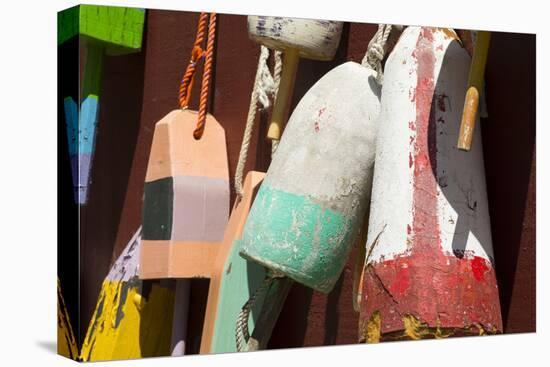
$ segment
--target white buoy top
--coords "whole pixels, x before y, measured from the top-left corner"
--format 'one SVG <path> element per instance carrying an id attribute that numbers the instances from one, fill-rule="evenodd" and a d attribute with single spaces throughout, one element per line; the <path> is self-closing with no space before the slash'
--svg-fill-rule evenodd
<path id="1" fill-rule="evenodd" d="M 319 60 L 331 60 L 334 56 L 338 47 L 342 31 L 343 23 L 334 21 L 305 19 L 279 17 L 261 16 L 248 16 L 248 31 L 251 39 L 268 47 L 277 50 L 284 51 L 289 48 L 294 48 L 300 50 L 300 56 L 304 58 Z"/>

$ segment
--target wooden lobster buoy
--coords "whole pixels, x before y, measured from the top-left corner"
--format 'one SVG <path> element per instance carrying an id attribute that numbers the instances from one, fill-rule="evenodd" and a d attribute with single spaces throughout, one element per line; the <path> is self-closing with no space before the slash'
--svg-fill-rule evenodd
<path id="1" fill-rule="evenodd" d="M 64 104 L 73 182 L 75 202 L 82 205 L 87 203 L 89 185 L 91 181 L 91 174 L 99 112 L 103 57 L 107 55 L 118 55 L 137 52 L 141 49 L 143 28 L 145 17 L 145 9 L 89 5 L 80 5 L 58 13 L 58 43 L 61 44 L 70 39 L 78 36 L 84 47 L 83 77 L 80 86 L 80 100 L 75 100 L 72 95 L 65 97 Z"/>
<path id="2" fill-rule="evenodd" d="M 193 139 L 193 133 L 197 119 L 197 112 L 188 110 L 174 110 L 156 124 L 145 181 L 143 204 L 143 236 L 140 259 L 140 279 L 209 277 L 229 216 L 229 178 L 226 145 L 224 128 L 208 113 L 204 134 L 200 140 Z"/>
<path id="3" fill-rule="evenodd" d="M 452 30 L 421 27 L 407 27 L 386 63 L 378 137 L 367 243 L 367 262 L 364 273 L 360 320 L 360 341 L 372 342 L 387 340 L 429 338 L 455 335 L 494 333 L 503 331 L 495 273 L 480 130 L 476 130 L 470 154 L 461 153 L 456 145 L 467 83 L 470 58 Z"/>
<path id="4" fill-rule="evenodd" d="M 182 78 L 179 97 L 180 109 L 173 111 L 156 124 L 145 182 L 143 205 L 143 239 L 141 251 L 140 278 L 177 278 L 172 337 L 172 355 L 182 355 L 185 351 L 190 283 L 190 278 L 206 278 L 211 276 L 215 260 L 223 237 L 229 214 L 229 180 L 226 144 L 224 128 L 207 111 L 210 80 L 212 75 L 216 29 L 216 13 L 200 13 L 196 38 L 192 49 L 190 61 Z M 204 56 L 205 61 L 201 87 L 198 112 L 188 109 L 197 63 Z M 200 45 L 205 41 L 207 27 L 206 51 Z"/>
<path id="5" fill-rule="evenodd" d="M 338 279 L 345 263 L 351 245 L 359 231 L 370 197 L 376 128 L 376 121 L 379 110 L 380 87 L 375 81 L 375 71 L 349 61 L 335 68 L 318 81 L 304 96 L 294 111 L 253 205 L 244 230 L 241 256 L 260 263 L 277 274 L 281 274 L 317 290 L 327 293 L 331 290 Z"/>
<path id="6" fill-rule="evenodd" d="M 331 60 L 336 53 L 341 35 L 343 23 L 332 21 L 263 16 L 248 16 L 248 30 L 250 38 L 270 48 L 284 52 L 281 81 L 273 109 L 272 116 L 267 135 L 270 140 L 279 140 L 286 122 L 288 114 L 288 107 L 291 96 L 300 57 L 317 60 Z"/>
<path id="7" fill-rule="evenodd" d="M 171 278 L 177 279 L 172 334 L 172 355 L 183 355 L 185 350 L 190 283 L 191 278 L 210 278 L 222 239 L 229 214 L 229 183 L 225 133 L 223 127 L 208 113 L 204 133 L 200 139 L 195 139 L 193 135 L 197 119 L 197 112 L 186 110 L 177 110 L 170 113 L 156 124 L 145 182 L 142 219 L 143 223 L 143 236 L 140 259 L 140 279 Z"/>

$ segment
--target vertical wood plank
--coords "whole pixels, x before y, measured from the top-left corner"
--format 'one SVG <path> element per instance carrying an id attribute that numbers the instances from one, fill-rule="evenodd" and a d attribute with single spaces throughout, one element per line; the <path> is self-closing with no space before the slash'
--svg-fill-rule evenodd
<path id="1" fill-rule="evenodd" d="M 488 118 L 481 121 L 488 194 L 497 277 L 500 295 L 504 332 L 524 332 L 535 331 L 536 321 L 536 284 L 535 280 L 536 266 L 535 255 L 536 241 L 536 211 L 535 138 L 536 134 L 535 67 L 536 35 L 493 32 L 492 36 L 486 71 L 486 87 Z M 523 56 L 511 59 L 510 54 Z"/>

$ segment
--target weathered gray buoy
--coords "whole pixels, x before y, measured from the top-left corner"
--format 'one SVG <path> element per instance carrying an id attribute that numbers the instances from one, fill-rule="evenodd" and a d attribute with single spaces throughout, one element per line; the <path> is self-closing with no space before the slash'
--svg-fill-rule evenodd
<path id="1" fill-rule="evenodd" d="M 244 229 L 241 256 L 259 263 L 276 273 L 284 275 L 319 291 L 328 293 L 337 281 L 343 268 L 352 243 L 360 228 L 362 220 L 369 203 L 375 150 L 376 122 L 379 111 L 380 86 L 376 82 L 376 72 L 353 62 L 348 62 L 335 68 L 318 81 L 305 95 L 295 109 L 289 121 L 282 139 L 253 205 Z"/>

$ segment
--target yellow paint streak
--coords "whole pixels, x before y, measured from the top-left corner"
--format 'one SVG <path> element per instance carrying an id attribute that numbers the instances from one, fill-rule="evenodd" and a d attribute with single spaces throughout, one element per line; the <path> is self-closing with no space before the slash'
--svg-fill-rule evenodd
<path id="1" fill-rule="evenodd" d="M 147 301 L 139 292 L 139 286 L 143 282 L 137 282 L 130 287 L 127 282 L 106 280 L 103 284 L 99 299 L 82 348 L 81 357 L 83 361 L 95 361 L 138 358 L 158 356 L 166 356 L 170 354 L 170 344 L 174 299 L 174 291 L 154 283 Z"/>
<path id="2" fill-rule="evenodd" d="M 404 325 L 404 333 L 410 338 L 414 340 L 420 339 L 421 337 L 419 330 L 421 323 L 417 318 L 412 315 L 406 315 L 402 318 Z"/>
<path id="3" fill-rule="evenodd" d="M 57 317 L 57 353 L 68 358 L 75 359 L 78 355 L 78 350 L 68 314 L 62 294 L 59 280 L 58 278 L 57 290 L 58 294 Z"/>
<path id="4" fill-rule="evenodd" d="M 364 321 L 360 322 L 360 328 L 359 333 L 362 337 L 359 342 L 375 343 L 382 341 L 432 339 L 430 338 L 442 339 L 452 336 L 475 335 L 491 335 L 500 333 L 496 327 L 489 329 L 478 323 L 463 327 L 441 327 L 439 318 L 435 327 L 431 327 L 414 316 L 409 314 L 402 317 L 403 325 L 403 329 L 394 331 L 389 333 L 381 334 L 381 325 L 382 321 L 380 316 L 379 311 L 375 311 L 371 316 L 365 328 Z"/>
<path id="5" fill-rule="evenodd" d="M 366 339 L 367 343 L 379 343 L 381 336 L 381 319 L 379 311 L 375 311 L 371 316 L 367 324 Z"/>

